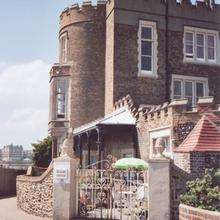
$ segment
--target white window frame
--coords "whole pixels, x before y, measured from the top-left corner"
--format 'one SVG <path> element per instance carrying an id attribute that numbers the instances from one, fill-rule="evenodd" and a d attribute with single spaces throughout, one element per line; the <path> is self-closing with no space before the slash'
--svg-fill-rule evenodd
<path id="1" fill-rule="evenodd" d="M 213 33 L 208 33 L 206 37 L 207 51 L 207 58 L 208 62 L 212 62 L 216 63 L 217 61 L 217 55 L 218 45 L 217 43 L 218 39 L 218 35 L 216 38 L 216 35 L 211 34 Z M 209 50 L 208 43 L 208 36 L 214 36 L 214 53 L 215 59 L 213 60 L 208 58 L 208 48 Z"/>
<path id="2" fill-rule="evenodd" d="M 195 35 L 195 49 L 196 53 L 195 54 L 195 58 L 199 61 L 205 61 L 206 57 L 206 34 L 201 32 L 196 32 Z M 202 58 L 198 58 L 198 47 L 202 47 L 203 46 L 203 53 L 204 57 Z M 198 44 L 197 39 L 197 35 L 202 35 L 203 37 L 203 45 L 200 45 Z"/>
<path id="3" fill-rule="evenodd" d="M 62 63 L 66 63 L 67 61 L 68 44 L 68 37 L 67 32 L 63 32 L 65 33 L 61 34 L 60 39 L 60 59 Z M 65 40 L 64 45 L 62 45 L 62 41 L 63 39 Z"/>
<path id="4" fill-rule="evenodd" d="M 194 53 L 195 55 L 194 41 L 195 41 L 194 37 L 195 37 L 193 32 L 189 31 L 185 31 L 187 32 L 184 32 L 184 52 L 186 57 L 187 57 L 187 59 L 193 59 Z M 186 38 L 185 40 L 186 36 L 186 33 L 191 33 L 192 35 L 192 49 L 193 49 L 192 53 L 186 53 Z M 191 57 L 188 57 L 186 56 L 190 56 Z"/>
<path id="5" fill-rule="evenodd" d="M 168 156 L 172 158 L 173 152 L 172 145 L 171 132 L 171 128 L 168 126 L 164 127 L 163 127 L 155 129 L 149 131 L 150 143 L 150 157 L 151 159 L 154 155 L 153 146 L 153 139 L 161 138 L 166 137 L 170 137 L 170 152 L 165 154 L 167 155 L 165 156 Z"/>
<path id="6" fill-rule="evenodd" d="M 183 43 L 184 47 L 183 48 L 184 60 L 185 62 L 189 62 L 204 63 L 213 64 L 217 63 L 218 57 L 218 52 L 219 44 L 218 46 L 219 38 L 219 32 L 215 30 L 204 29 L 200 28 L 185 26 L 184 28 Z M 204 59 L 198 58 L 197 57 L 197 34 L 203 34 L 204 36 Z M 193 35 L 193 54 L 187 54 L 186 51 L 186 32 L 194 34 Z M 215 56 L 213 60 L 212 59 L 208 59 L 208 36 L 214 36 L 214 56 Z M 194 57 L 186 57 L 192 55 Z"/>
<path id="7" fill-rule="evenodd" d="M 204 77 L 187 76 L 185 75 L 177 75 L 173 74 L 172 77 L 172 90 L 171 88 L 172 93 L 171 95 L 173 100 L 174 98 L 174 81 L 181 81 L 181 98 L 185 98 L 185 82 L 192 82 L 193 84 L 193 92 L 192 103 L 192 107 L 195 107 L 197 103 L 196 87 L 196 83 L 203 83 L 204 85 L 204 97 L 209 95 L 209 91 L 208 78 Z"/>
<path id="8" fill-rule="evenodd" d="M 139 22 L 138 41 L 138 74 L 139 76 L 148 77 L 153 77 L 153 78 L 157 77 L 157 67 L 158 69 L 157 62 L 158 60 L 157 56 L 158 52 L 157 50 L 158 44 L 157 27 L 156 22 L 148 21 L 144 20 L 140 20 Z M 148 27 L 152 29 L 152 40 L 148 40 L 144 39 L 147 41 L 151 41 L 152 43 L 152 71 L 146 71 L 141 69 L 141 60 L 142 56 L 141 52 L 142 40 L 143 40 L 141 36 L 142 27 Z"/>

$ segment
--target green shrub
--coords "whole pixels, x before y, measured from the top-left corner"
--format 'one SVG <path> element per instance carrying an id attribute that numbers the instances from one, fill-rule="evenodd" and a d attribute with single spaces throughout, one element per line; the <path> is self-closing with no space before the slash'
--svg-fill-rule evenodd
<path id="1" fill-rule="evenodd" d="M 198 179 L 192 181 L 188 181 L 186 185 L 186 192 L 182 195 L 180 197 L 180 202 L 184 204 L 198 208 L 204 209 L 212 211 L 220 211 L 220 206 L 219 208 L 220 200 L 220 187 L 215 185 L 214 182 L 214 177 L 215 173 L 213 169 L 211 170 L 206 170 L 204 177 L 200 179 L 196 178 Z"/>
<path id="2" fill-rule="evenodd" d="M 38 143 L 34 143 L 32 144 L 33 148 L 33 161 L 35 166 L 40 167 L 48 167 L 52 159 L 52 141 L 51 137 L 47 136 L 49 137 L 43 139 L 42 141 L 38 141 Z"/>

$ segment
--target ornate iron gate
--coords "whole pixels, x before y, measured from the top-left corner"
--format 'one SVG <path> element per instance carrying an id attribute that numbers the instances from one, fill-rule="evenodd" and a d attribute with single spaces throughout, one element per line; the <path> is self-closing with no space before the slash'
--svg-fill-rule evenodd
<path id="1" fill-rule="evenodd" d="M 84 218 L 126 220 L 147 219 L 147 209 L 148 205 L 147 196 L 148 193 L 147 188 L 147 183 L 146 179 L 147 173 L 146 171 L 121 171 L 112 169 L 111 162 L 109 160 L 101 161 L 89 166 L 85 169 L 78 169 L 78 190 L 79 188 L 78 207 L 79 207 L 78 212 L 79 216 Z"/>

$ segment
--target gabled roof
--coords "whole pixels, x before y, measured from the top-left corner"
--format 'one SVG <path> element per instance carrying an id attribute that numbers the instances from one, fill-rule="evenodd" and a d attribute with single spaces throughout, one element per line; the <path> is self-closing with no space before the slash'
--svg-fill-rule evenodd
<path id="1" fill-rule="evenodd" d="M 214 122 L 215 121 L 219 121 L 219 118 L 213 114 L 206 114 L 202 116 L 202 117 L 191 132 L 179 147 L 174 150 L 174 152 L 220 152 L 220 131 L 219 129 Z"/>

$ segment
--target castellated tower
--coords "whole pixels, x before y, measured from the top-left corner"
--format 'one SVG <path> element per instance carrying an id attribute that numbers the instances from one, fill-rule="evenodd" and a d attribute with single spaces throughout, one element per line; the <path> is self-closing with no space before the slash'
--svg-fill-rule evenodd
<path id="1" fill-rule="evenodd" d="M 64 64 L 66 63 L 71 65 L 70 76 L 70 90 L 71 97 L 69 97 L 69 108 L 70 127 L 77 127 L 100 117 L 104 115 L 104 80 L 105 48 L 105 4 L 99 1 L 97 7 L 91 5 L 91 2 L 84 2 L 81 8 L 77 5 L 73 5 L 71 8 L 67 9 L 61 14 L 60 27 L 60 51 L 61 49 L 60 58 L 60 64 Z M 62 40 L 63 36 L 67 36 L 67 45 L 62 45 Z M 66 61 L 62 56 L 62 52 L 66 52 L 63 46 L 67 48 Z"/>
<path id="2" fill-rule="evenodd" d="M 75 128 L 101 117 L 104 116 L 105 62 L 105 27 L 106 29 L 105 20 L 106 10 L 105 5 L 105 1 L 98 1 L 95 7 L 90 1 L 86 2 L 84 1 L 82 5 L 75 4 L 63 11 L 60 16 L 60 23 L 59 40 L 60 44 L 59 53 L 59 64 L 55 64 L 51 71 L 51 79 L 50 84 L 51 88 L 50 107 L 50 117 L 49 130 L 54 139 L 55 145 L 60 146 L 69 127 Z"/>

